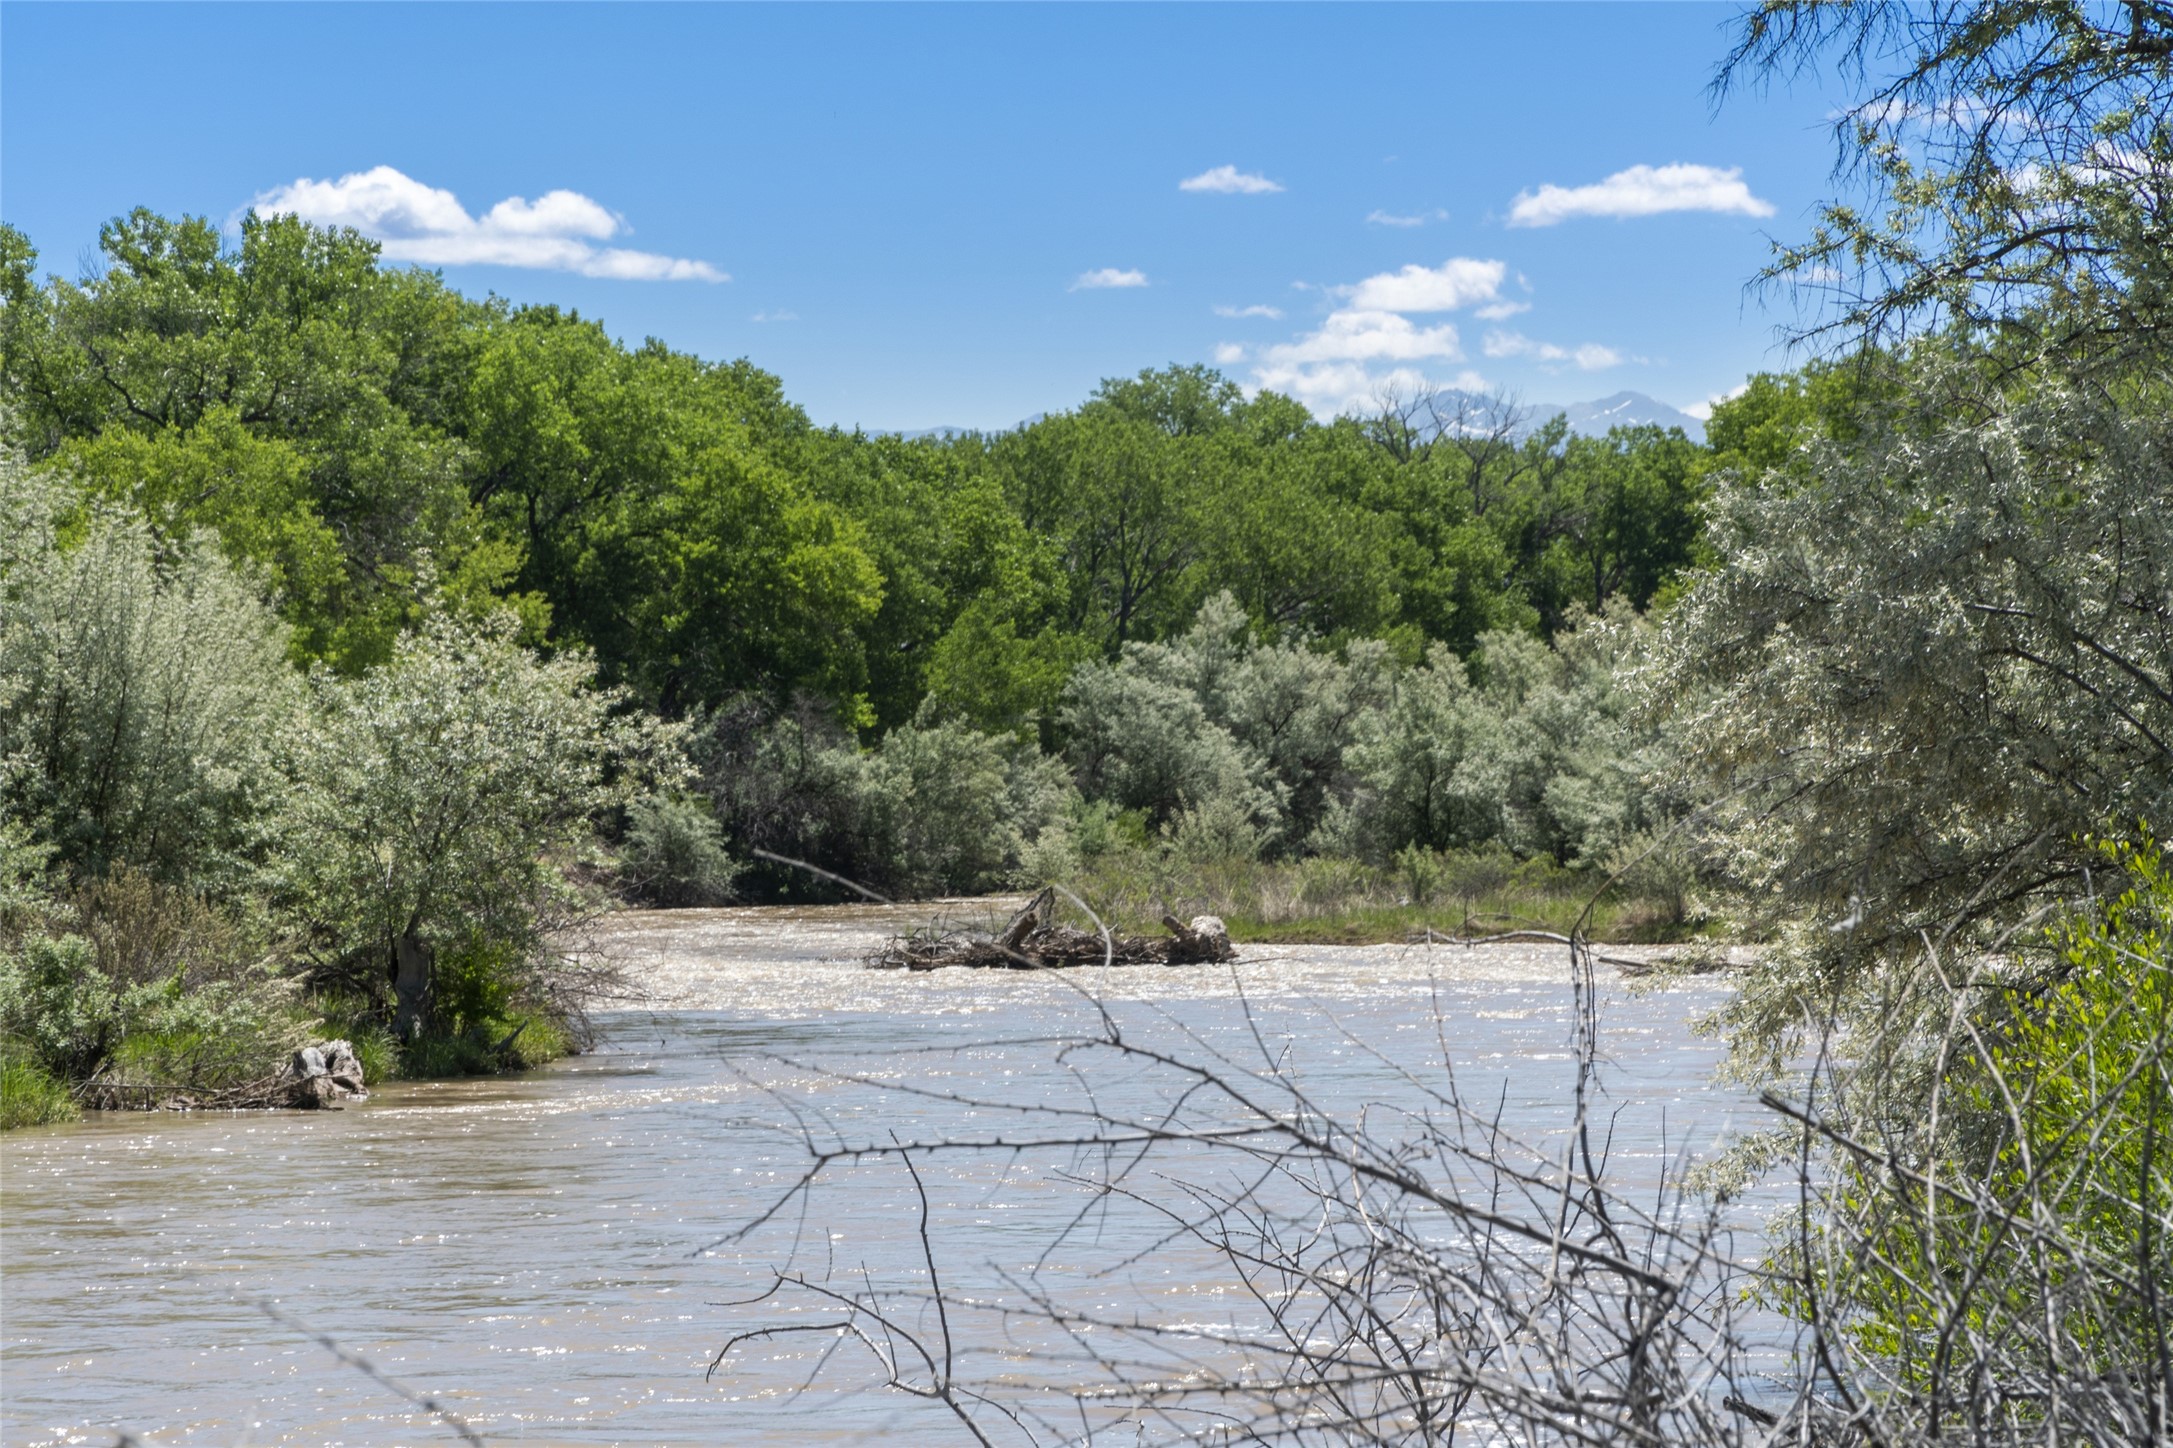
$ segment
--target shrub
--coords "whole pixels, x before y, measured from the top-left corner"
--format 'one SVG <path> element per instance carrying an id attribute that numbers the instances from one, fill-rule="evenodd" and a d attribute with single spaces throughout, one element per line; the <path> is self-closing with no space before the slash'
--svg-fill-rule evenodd
<path id="1" fill-rule="evenodd" d="M 39 1068 L 69 1082 L 87 1080 L 106 1066 L 120 1040 L 126 1010 L 120 988 L 98 967 L 96 949 L 82 936 L 34 934 L 0 959 L 0 1030 L 21 1041 Z"/>
<path id="2" fill-rule="evenodd" d="M 672 907 L 717 905 L 730 898 L 732 886 L 742 867 L 725 852 L 721 830 L 703 802 L 677 793 L 636 798 L 628 807 L 628 824 L 621 850 L 622 880 L 630 895 L 648 903 Z"/>
<path id="3" fill-rule="evenodd" d="M 542 659 L 519 645 L 517 619 L 499 614 L 480 622 L 437 616 L 401 642 L 391 663 L 351 680 L 320 669 L 310 679 L 315 713 L 287 742 L 286 768 L 293 783 L 281 851 L 285 904 L 332 962 L 362 962 L 351 978 L 373 982 L 387 965 L 395 967 L 395 1032 L 405 1038 L 428 1028 L 435 1006 L 439 955 L 482 941 L 518 974 L 525 999 L 576 1009 L 567 993 L 578 981 L 549 946 L 553 931 L 592 906 L 568 881 L 563 864 L 593 844 L 596 821 L 675 764 L 675 740 L 648 720 L 617 715 L 620 695 L 593 687 L 593 663 L 577 650 Z"/>
<path id="4" fill-rule="evenodd" d="M 919 722 L 894 728 L 873 750 L 863 750 L 839 727 L 805 706 L 765 719 L 758 705 L 745 701 L 706 720 L 695 745 L 721 818 L 737 842 L 816 866 L 885 893 L 910 896 L 997 889 L 1016 876 L 1034 843 L 1068 817 L 1076 795 L 1061 764 L 1014 737 L 984 733 L 959 722 Z M 820 880 L 772 867 L 755 874 L 784 893 L 822 896 Z"/>
<path id="5" fill-rule="evenodd" d="M 1930 950 L 1892 983 L 1876 1027 L 1857 1027 L 1843 1046 L 1850 1061 L 1819 1082 L 1820 1112 L 1803 1118 L 1831 1150 L 1828 1180 L 1808 1189 L 1800 1229 L 1780 1236 L 1778 1301 L 1833 1343 L 1854 1389 L 1882 1410 L 1962 1421 L 1990 1409 L 2012 1428 L 2045 1425 L 2035 1441 L 2082 1441 L 2051 1426 L 2073 1412 L 2137 1416 L 2154 1391 L 2163 1402 L 2173 1271 L 2164 1225 L 2173 1218 L 2173 1163 L 2165 1138 L 2173 1110 L 2173 872 L 2148 838 L 2100 845 L 2120 894 L 2075 906 L 2033 946 L 1955 982 L 1951 966 Z"/>
<path id="6" fill-rule="evenodd" d="M 0 1030 L 20 1041 L 35 1064 L 59 1080 L 74 1083 L 100 1078 L 144 1084 L 213 1087 L 235 1084 L 268 1074 L 305 1035 L 307 1021 L 294 1007 L 291 986 L 259 971 L 243 968 L 223 977 L 177 965 L 168 973 L 133 979 L 102 967 L 100 948 L 84 936 L 35 934 L 0 959 Z"/>
<path id="7" fill-rule="evenodd" d="M 259 855 L 261 822 L 280 790 L 270 751 L 293 707 L 296 681 L 285 663 L 285 632 L 251 586 L 224 561 L 208 537 L 163 555 L 147 524 L 116 512 L 94 512 L 80 543 L 62 548 L 54 504 L 16 519 L 0 544 L 0 807 L 70 870 L 98 873 L 125 862 L 166 880 L 236 887 Z M 50 486 L 25 475 L 13 457 L 0 457 L 0 490 L 46 497 Z"/>
<path id="8" fill-rule="evenodd" d="M 80 1112 L 67 1088 L 13 1042 L 0 1037 L 0 1131 L 29 1126 L 52 1124 L 75 1119 Z"/>

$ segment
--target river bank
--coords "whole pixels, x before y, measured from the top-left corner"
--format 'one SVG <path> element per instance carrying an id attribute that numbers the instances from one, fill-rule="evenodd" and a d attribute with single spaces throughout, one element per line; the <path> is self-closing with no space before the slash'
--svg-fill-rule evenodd
<path id="1" fill-rule="evenodd" d="M 0 1285 L 6 1290 L 7 1390 L 0 1441 L 25 1447 L 109 1442 L 122 1430 L 172 1445 L 383 1443 L 449 1439 L 447 1429 L 257 1308 L 265 1300 L 492 1433 L 541 1444 L 724 1444 L 949 1441 L 937 1417 L 836 1367 L 796 1398 L 829 1341 L 798 1340 L 703 1373 L 728 1336 L 762 1320 L 744 1301 L 785 1264 L 862 1263 L 875 1277 L 909 1281 L 923 1268 L 904 1174 L 872 1167 L 841 1174 L 805 1212 L 735 1239 L 806 1167 L 809 1130 L 859 1139 L 951 1133 L 975 1119 L 927 1093 L 971 1090 L 1041 1112 L 1070 1109 L 1082 1088 L 1053 1043 L 1097 1034 L 1104 1010 L 1132 1039 L 1240 1059 L 1270 1041 L 1332 1107 L 1396 1102 L 1453 1056 L 1458 1084 L 1536 1134 L 1555 1129 L 1564 1108 L 1574 1008 L 1558 946 L 1248 947 L 1233 966 L 1035 972 L 871 972 L 860 959 L 889 933 L 931 912 L 921 906 L 637 912 L 600 921 L 595 937 L 643 986 L 599 1015 L 595 1049 L 522 1075 L 389 1085 L 336 1113 L 118 1113 L 11 1135 L 0 1174 Z M 1608 980 L 1601 1009 L 1623 1110 L 1615 1128 L 1621 1161 L 1655 1176 L 1683 1150 L 1704 1150 L 1755 1108 L 1710 1082 L 1719 1047 L 1688 1030 L 1728 989 L 1710 978 L 1637 993 Z M 928 1177 L 940 1247 L 960 1286 L 1001 1290 L 989 1267 L 1026 1262 L 1080 1210 L 1079 1188 L 1058 1172 L 958 1159 Z M 1240 1312 L 1243 1298 L 1206 1261 L 1162 1251 L 1119 1271 L 1154 1239 L 1119 1229 L 1049 1269 L 1149 1311 Z M 986 1367 L 1002 1336 L 972 1339 Z M 988 901 L 942 904 L 960 918 Z"/>

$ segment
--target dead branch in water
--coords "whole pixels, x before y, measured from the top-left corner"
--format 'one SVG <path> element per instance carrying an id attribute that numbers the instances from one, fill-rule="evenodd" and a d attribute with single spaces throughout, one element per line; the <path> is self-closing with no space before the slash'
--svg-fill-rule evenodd
<path id="1" fill-rule="evenodd" d="M 1219 918 L 1199 916 L 1188 924 L 1165 915 L 1166 939 L 1112 934 L 1065 925 L 1054 920 L 1055 890 L 1045 888 L 993 936 L 931 926 L 896 937 L 868 957 L 867 964 L 878 969 L 930 970 L 947 967 L 1037 969 L 1076 966 L 1221 963 L 1237 957 Z"/>

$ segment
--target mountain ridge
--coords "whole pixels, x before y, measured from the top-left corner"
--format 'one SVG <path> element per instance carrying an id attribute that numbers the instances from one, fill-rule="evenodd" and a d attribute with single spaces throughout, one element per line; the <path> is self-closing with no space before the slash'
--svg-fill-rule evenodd
<path id="1" fill-rule="evenodd" d="M 1641 392 L 1626 389 L 1596 400 L 1568 403 L 1512 403 L 1525 417 L 1516 434 L 1526 436 L 1558 415 L 1566 417 L 1570 432 L 1585 436 L 1602 436 L 1613 427 L 1647 425 L 1681 428 L 1693 441 L 1704 440 L 1705 422 L 1684 411 Z M 934 438 L 946 440 L 973 433 L 998 433 L 1026 428 L 1049 415 L 1040 412 L 1002 429 L 941 425 L 915 429 L 875 429 L 873 435 L 891 435 L 907 440 Z M 1491 406 L 1495 400 L 1483 394 L 1446 390 L 1439 395 L 1448 403 L 1463 402 L 1480 411 Z"/>

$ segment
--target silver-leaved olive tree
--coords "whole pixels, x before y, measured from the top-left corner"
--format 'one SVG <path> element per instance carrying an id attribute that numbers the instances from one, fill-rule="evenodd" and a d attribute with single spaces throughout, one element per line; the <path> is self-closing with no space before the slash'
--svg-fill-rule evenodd
<path id="1" fill-rule="evenodd" d="M 1734 1008 L 1745 1041 L 1781 1048 L 1809 1011 L 1876 1016 L 1882 1008 L 1850 998 L 1877 977 L 1873 966 L 1946 934 L 1986 948 L 2047 902 L 2087 890 L 2091 832 L 2173 819 L 2173 386 L 2139 369 L 2114 387 L 2052 376 L 2017 382 L 1929 345 L 1896 366 L 1891 403 L 1860 409 L 1852 439 L 1804 437 L 1794 466 L 1736 480 L 1717 494 L 1712 530 L 1719 566 L 1697 580 L 1666 620 L 1659 673 L 1683 712 L 1682 739 L 1718 797 L 1724 855 L 1749 898 L 1791 923 Z"/>
<path id="2" fill-rule="evenodd" d="M 231 567 L 207 541 L 164 541 L 141 519 L 115 508 L 77 509 L 64 485 L 0 451 L 0 819 L 4 835 L 84 877 L 124 866 L 193 890 L 227 895 L 246 884 L 261 844 L 261 820 L 279 806 L 280 782 L 269 748 L 294 712 L 298 683 L 285 662 L 286 631 L 257 595 L 255 580 Z"/>
<path id="3" fill-rule="evenodd" d="M 391 662 L 354 679 L 320 669 L 310 680 L 315 707 L 286 750 L 294 791 L 284 824 L 285 885 L 324 950 L 335 958 L 388 970 L 395 990 L 395 1033 L 408 1040 L 431 1025 L 442 961 L 453 951 L 471 968 L 491 972 L 516 993 L 548 997 L 562 959 L 552 948 L 552 934 L 583 907 L 566 869 L 590 843 L 597 818 L 641 793 L 679 758 L 674 737 L 650 717 L 624 710 L 620 693 L 594 687 L 594 664 L 584 652 L 542 657 L 520 646 L 512 617 L 472 621 L 440 616 L 401 641 Z"/>

